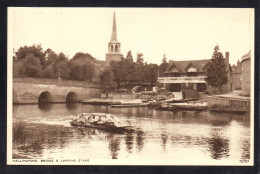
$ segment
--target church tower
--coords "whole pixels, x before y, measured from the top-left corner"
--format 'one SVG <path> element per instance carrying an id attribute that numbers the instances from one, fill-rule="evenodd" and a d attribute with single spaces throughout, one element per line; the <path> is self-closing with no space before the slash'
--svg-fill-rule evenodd
<path id="1" fill-rule="evenodd" d="M 107 66 L 109 66 L 111 61 L 120 61 L 122 56 L 121 52 L 120 54 L 121 46 L 119 41 L 118 43 L 117 37 L 117 33 L 116 22 L 115 11 L 114 13 L 113 20 L 112 33 L 110 42 L 108 44 L 108 53 L 106 53 L 106 62 Z"/>

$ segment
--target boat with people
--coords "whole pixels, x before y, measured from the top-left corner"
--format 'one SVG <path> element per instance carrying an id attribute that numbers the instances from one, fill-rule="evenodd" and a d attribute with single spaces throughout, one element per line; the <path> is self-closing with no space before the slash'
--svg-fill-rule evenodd
<path id="1" fill-rule="evenodd" d="M 127 126 L 114 115 L 105 113 L 82 113 L 75 116 L 77 117 L 73 119 L 70 123 L 72 126 L 85 127 L 101 129 L 108 131 L 123 132 L 128 131 L 132 131 L 131 126 Z"/>

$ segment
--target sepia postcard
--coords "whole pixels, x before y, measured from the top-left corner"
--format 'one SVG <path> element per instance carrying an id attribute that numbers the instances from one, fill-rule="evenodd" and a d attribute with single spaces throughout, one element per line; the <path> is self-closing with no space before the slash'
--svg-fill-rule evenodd
<path id="1" fill-rule="evenodd" d="M 7 165 L 149 165 L 172 166 L 177 165 L 254 166 L 254 67 L 255 61 L 254 44 L 255 12 L 253 8 L 73 8 L 27 7 L 8 7 L 8 31 L 7 140 Z"/>

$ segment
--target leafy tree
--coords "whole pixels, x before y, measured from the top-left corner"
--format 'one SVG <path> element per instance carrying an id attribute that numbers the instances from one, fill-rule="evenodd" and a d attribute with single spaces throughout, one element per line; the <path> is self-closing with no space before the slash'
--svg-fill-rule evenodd
<path id="1" fill-rule="evenodd" d="M 144 64 L 145 66 L 143 55 L 142 53 L 138 53 L 137 56 L 137 57 L 134 70 L 134 81 L 139 83 L 139 84 L 143 82 L 144 82 L 145 79 L 143 78 L 145 77 L 144 70 Z"/>
<path id="2" fill-rule="evenodd" d="M 24 46 L 19 48 L 15 54 L 14 59 L 17 61 L 24 60 L 26 58 L 27 54 L 32 54 L 34 57 L 39 59 L 42 66 L 44 67 L 46 66 L 45 55 L 45 54 L 42 49 L 41 45 L 33 45 L 31 46 Z"/>
<path id="3" fill-rule="evenodd" d="M 73 56 L 72 60 L 73 58 L 74 60 L 79 58 L 86 57 L 90 58 L 91 59 L 96 59 L 94 58 L 89 54 L 87 53 L 78 52 Z"/>
<path id="4" fill-rule="evenodd" d="M 111 69 L 113 73 L 114 77 L 114 82 L 116 82 L 119 88 L 123 84 L 130 86 L 132 86 L 138 84 L 140 85 L 148 82 L 149 83 L 153 84 L 157 82 L 158 65 L 154 64 L 150 64 L 144 63 L 143 53 L 138 53 L 137 56 L 136 62 L 133 62 L 131 52 L 130 50 L 127 54 L 126 58 L 122 58 L 121 61 L 117 62 L 112 62 L 111 65 Z"/>
<path id="5" fill-rule="evenodd" d="M 110 65 L 111 69 L 111 70 L 113 73 L 114 78 L 114 82 L 116 82 L 118 87 L 121 87 L 121 83 L 123 82 L 123 78 L 125 75 L 126 70 L 125 69 L 123 66 L 125 61 L 125 58 L 122 58 L 121 61 L 117 62 L 116 61 L 112 61 Z"/>
<path id="6" fill-rule="evenodd" d="M 212 59 L 211 59 L 209 67 L 208 67 L 206 72 L 207 78 L 207 82 L 210 86 L 217 87 L 218 87 L 219 92 L 220 94 L 221 86 L 222 86 L 228 82 L 226 68 L 225 59 L 224 61 L 223 55 L 219 50 L 219 46 L 215 46 L 213 56 L 212 54 Z"/>
<path id="7" fill-rule="evenodd" d="M 163 76 L 164 72 L 168 69 L 169 65 L 169 62 L 168 64 L 167 59 L 165 55 L 164 56 L 162 60 L 162 62 L 159 67 L 159 75 L 162 76 Z"/>
<path id="8" fill-rule="evenodd" d="M 126 58 L 126 61 L 130 63 L 134 62 L 133 61 L 133 59 L 131 51 L 128 51 Z"/>
<path id="9" fill-rule="evenodd" d="M 144 65 L 144 61 L 143 54 L 142 53 L 138 53 L 137 56 L 137 58 L 136 63 L 140 66 L 142 67 Z"/>
<path id="10" fill-rule="evenodd" d="M 33 54 L 29 53 L 30 54 L 27 54 L 23 62 L 23 67 L 25 72 L 25 76 L 28 77 L 41 77 L 42 75 L 42 66 L 39 59 L 35 58 Z"/>
<path id="11" fill-rule="evenodd" d="M 51 64 L 49 65 L 44 69 L 42 73 L 43 75 L 43 77 L 48 78 L 56 78 L 54 74 L 53 65 Z"/>
<path id="12" fill-rule="evenodd" d="M 69 62 L 69 66 L 71 71 L 70 76 L 71 79 L 76 80 L 85 80 L 92 81 L 93 78 L 95 74 L 95 69 L 93 61 L 91 60 L 87 57 L 80 57 L 82 58 L 73 59 Z"/>
<path id="13" fill-rule="evenodd" d="M 148 82 L 152 84 L 156 83 L 157 82 L 158 68 L 159 68 L 157 64 L 146 64 L 144 68 L 145 74 L 145 78 L 147 83 Z"/>
<path id="14" fill-rule="evenodd" d="M 25 70 L 23 65 L 23 61 L 14 61 L 13 64 L 13 76 L 16 77 L 24 77 L 25 75 Z"/>
<path id="15" fill-rule="evenodd" d="M 47 49 L 45 52 L 45 61 L 46 67 L 52 64 L 54 64 L 54 61 L 55 63 L 58 58 L 58 55 L 52 50 L 51 49 Z"/>
<path id="16" fill-rule="evenodd" d="M 100 77 L 101 83 L 101 87 L 102 89 L 106 89 L 108 87 L 112 87 L 113 85 L 113 72 L 109 69 L 106 70 L 102 73 Z"/>
<path id="17" fill-rule="evenodd" d="M 55 70 L 54 71 L 54 75 L 55 77 L 59 77 L 59 71 L 60 73 L 60 77 L 63 79 L 69 79 L 70 77 L 71 70 L 70 69 L 66 61 L 61 61 L 63 62 L 57 63 L 57 64 L 55 68 L 57 69 Z"/>

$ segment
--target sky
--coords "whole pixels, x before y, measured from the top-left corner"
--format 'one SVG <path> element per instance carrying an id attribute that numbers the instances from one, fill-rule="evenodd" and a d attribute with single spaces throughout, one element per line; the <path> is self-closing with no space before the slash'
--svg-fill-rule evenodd
<path id="1" fill-rule="evenodd" d="M 234 64 L 250 51 L 254 53 L 254 9 L 242 8 L 174 8 L 68 8 L 8 7 L 8 50 L 17 50 L 22 46 L 41 45 L 44 51 L 49 48 L 58 53 L 63 52 L 68 58 L 72 58 L 77 52 L 89 53 L 98 60 L 105 60 L 105 55 L 108 51 L 107 45 L 110 40 L 112 31 L 113 13 L 115 12 L 116 16 L 117 32 L 117 38 L 121 45 L 121 53 L 125 56 L 130 50 L 135 60 L 137 53 L 143 53 L 145 62 L 160 64 L 165 53 L 167 60 L 187 60 L 210 59 L 214 51 L 214 47 L 218 44 L 223 55 L 228 51 L 230 55 L 230 64 Z"/>

